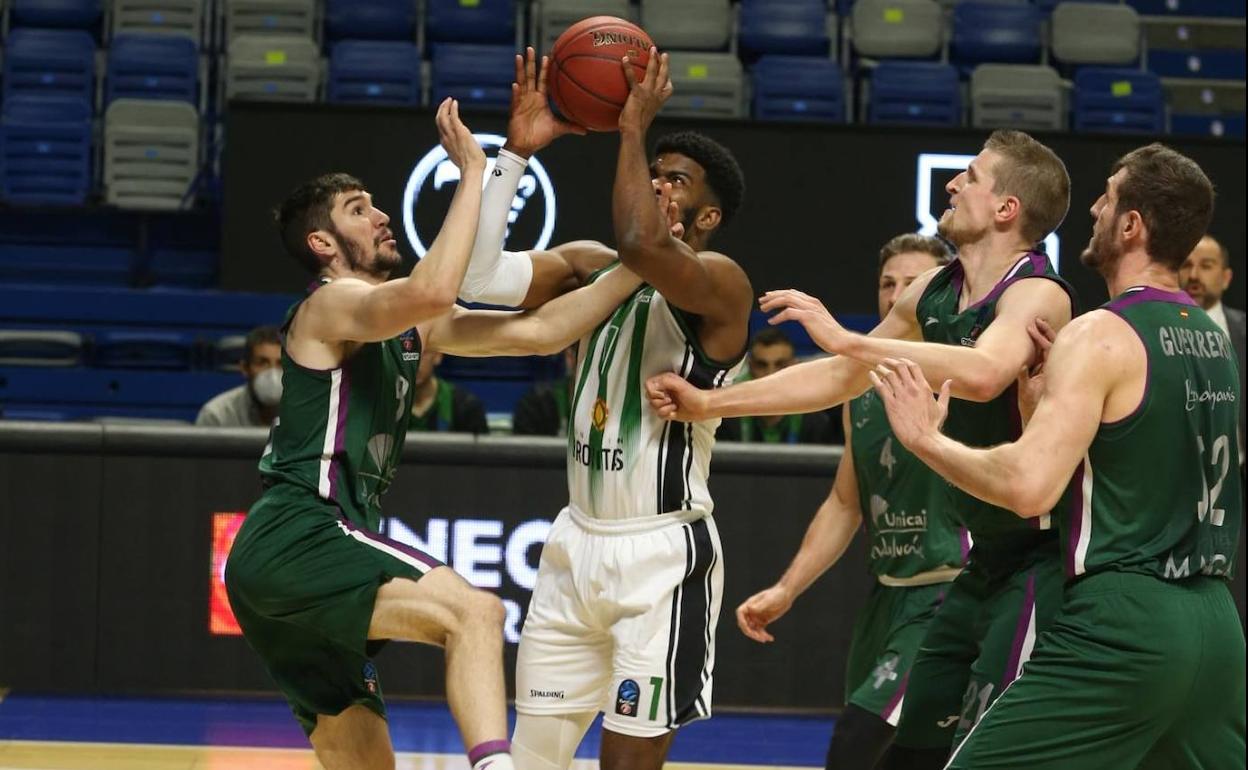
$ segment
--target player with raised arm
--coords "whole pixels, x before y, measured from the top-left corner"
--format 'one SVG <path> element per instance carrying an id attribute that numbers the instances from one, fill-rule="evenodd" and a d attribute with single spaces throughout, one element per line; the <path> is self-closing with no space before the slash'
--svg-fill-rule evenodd
<path id="1" fill-rule="evenodd" d="M 660 138 L 653 159 L 647 159 L 644 136 L 671 90 L 666 58 L 652 49 L 644 77 L 638 80 L 629 65 L 621 66 L 632 89 L 619 119 L 620 147 L 612 200 L 618 252 L 589 241 L 526 254 L 501 251 L 507 211 L 527 157 L 569 129 L 550 116 L 545 94 L 546 61 L 539 67 L 531 50 L 517 60 L 517 78 L 507 139 L 487 188 L 464 299 L 525 306 L 538 305 L 615 259 L 642 278 L 644 284 L 579 344 L 568 430 L 570 504 L 559 514 L 548 536 L 522 634 L 517 663 L 517 723 L 513 739 L 514 759 L 521 770 L 566 768 L 596 713 L 605 712 L 600 764 L 608 770 L 661 768 L 676 727 L 710 715 L 715 632 L 722 592 L 722 562 L 707 481 L 717 419 L 683 426 L 665 422 L 645 408 L 644 382 L 653 374 L 675 369 L 703 387 L 720 386 L 739 369 L 745 349 L 753 290 L 743 270 L 727 256 L 707 249 L 710 238 L 740 205 L 744 190 L 742 172 L 726 148 L 699 134 L 685 133 Z M 667 193 L 679 207 L 680 226 L 674 234 L 654 203 L 656 193 Z"/>
<path id="2" fill-rule="evenodd" d="M 955 380 L 949 427 L 970 444 L 986 446 L 1018 437 L 1021 427 L 1016 380 L 1036 355 L 1030 329 L 1038 318 L 1059 330 L 1073 317 L 1074 293 L 1035 247 L 1063 220 L 1069 206 L 1069 178 L 1062 162 L 1050 149 L 1020 131 L 996 131 L 968 167 L 946 186 L 951 202 L 939 221 L 939 233 L 959 249 L 956 261 L 918 277 L 880 324 L 868 336 L 847 332 L 817 300 L 793 289 L 763 294 L 762 309 L 777 312 L 771 322 L 798 320 L 823 350 L 840 355 L 793 366 L 766 379 L 705 392 L 670 372 L 648 382 L 651 405 L 665 419 L 688 420 L 755 414 L 782 414 L 827 409 L 868 389 L 868 370 L 886 358 L 906 357 L 917 362 L 931 382 Z M 939 768 L 959 734 L 964 734 L 993 699 L 1013 680 L 1060 601 L 1061 574 L 1055 534 L 1047 518 L 1024 522 L 1011 513 L 955 491 L 951 507 L 974 540 L 967 567 L 952 586 L 929 628 L 913 668 L 888 764 L 895 768 Z"/>
<path id="3" fill-rule="evenodd" d="M 948 381 L 935 401 L 921 369 L 910 361 L 888 361 L 872 376 L 897 437 L 946 479 L 978 497 L 1033 521 L 1057 508 L 1067 583 L 1062 608 L 1021 675 L 991 707 L 954 754 L 949 768 L 1025 768 L 1032 770 L 1243 767 L 1245 752 L 1245 641 L 1228 585 L 1244 518 L 1236 434 L 1242 419 L 1236 362 L 1230 337 L 1180 289 L 1177 271 L 1205 231 L 1213 210 L 1213 187 L 1197 163 L 1157 143 L 1129 153 L 1117 162 L 1092 210 L 1094 232 L 1081 260 L 1104 276 L 1112 300 L 1060 331 L 1044 366 L 1041 399 L 1021 438 L 990 448 L 973 448 L 939 432 L 950 403 Z"/>
<path id="4" fill-rule="evenodd" d="M 394 477 L 403 445 L 417 368 L 422 354 L 433 349 L 459 355 L 516 355 L 556 352 L 594 327 L 640 284 L 625 268 L 530 312 L 469 311 L 452 305 L 468 261 L 486 161 L 475 139 L 459 119 L 456 102 L 447 99 L 436 115 L 442 144 L 463 175 L 442 230 L 424 259 L 404 278 L 388 279 L 401 262 L 388 222 L 359 181 L 345 174 L 329 174 L 301 186 L 282 204 L 277 218 L 286 249 L 318 278 L 306 297 L 290 309 L 284 327 L 284 387 L 278 418 L 259 468 L 266 492 L 250 510 L 229 557 L 225 577 L 231 603 L 244 634 L 287 699 L 326 768 L 393 768 L 394 761 L 377 670 L 370 658 L 384 640 L 416 641 L 445 647 L 448 698 L 474 770 L 506 770 L 510 765 L 501 656 L 503 611 L 499 599 L 475 588 L 429 555 L 381 535 L 380 499 Z M 659 220 L 671 202 L 662 197 L 650 202 Z"/>

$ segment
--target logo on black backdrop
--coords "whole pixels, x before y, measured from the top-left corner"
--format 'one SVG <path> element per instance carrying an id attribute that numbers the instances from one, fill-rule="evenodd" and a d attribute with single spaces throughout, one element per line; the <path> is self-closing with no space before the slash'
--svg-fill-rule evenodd
<path id="1" fill-rule="evenodd" d="M 404 191 L 403 217 L 406 236 L 417 257 L 423 257 L 441 225 L 449 206 L 454 189 L 460 178 L 460 173 L 440 145 L 435 145 L 417 163 L 410 174 Z M 521 180 L 508 217 L 507 246 L 510 250 L 543 249 L 549 245 L 553 233 L 556 216 L 556 199 L 553 184 L 540 161 L 532 156 Z M 476 132 L 475 137 L 487 153 L 504 145 L 504 136 Z M 489 179 L 494 173 L 494 159 L 490 157 L 485 178 Z"/>

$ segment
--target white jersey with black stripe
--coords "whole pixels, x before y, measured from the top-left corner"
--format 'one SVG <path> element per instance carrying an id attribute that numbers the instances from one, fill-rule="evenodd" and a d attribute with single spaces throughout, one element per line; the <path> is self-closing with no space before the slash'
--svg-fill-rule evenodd
<path id="1" fill-rule="evenodd" d="M 741 366 L 744 353 L 732 362 L 713 361 L 702 352 L 688 315 L 671 305 L 651 286 L 642 286 L 594 331 L 581 340 L 569 419 L 569 449 L 568 478 L 571 504 L 584 515 L 599 520 L 637 519 L 681 511 L 710 515 L 713 505 L 708 486 L 710 457 L 720 419 L 692 423 L 664 422 L 650 407 L 643 391 L 646 378 L 672 370 L 703 389 L 731 383 Z"/>

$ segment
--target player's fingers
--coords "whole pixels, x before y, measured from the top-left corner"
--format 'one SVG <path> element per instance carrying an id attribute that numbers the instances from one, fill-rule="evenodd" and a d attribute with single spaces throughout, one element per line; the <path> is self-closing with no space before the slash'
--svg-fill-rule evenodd
<path id="1" fill-rule="evenodd" d="M 670 85 L 669 68 L 669 56 L 666 52 L 659 55 L 657 79 L 656 84 L 661 88 L 666 88 Z M 657 52 L 657 49 L 652 49 Z"/>
<path id="2" fill-rule="evenodd" d="M 524 69 L 524 58 L 521 54 L 517 53 L 514 58 L 514 76 L 513 87 L 521 87 L 525 84 Z"/>
<path id="3" fill-rule="evenodd" d="M 947 413 L 949 402 L 951 395 L 951 389 L 952 379 L 946 379 L 942 384 L 937 401 L 938 405 L 942 411 L 942 414 Z"/>
<path id="4" fill-rule="evenodd" d="M 919 388 L 926 392 L 930 392 L 930 388 L 920 367 L 913 361 L 906 359 L 901 359 L 902 368 L 907 372 L 909 382 L 912 387 Z"/>
<path id="5" fill-rule="evenodd" d="M 657 48 L 651 46 L 648 52 L 648 56 L 643 81 L 643 86 L 652 87 L 655 85 L 659 65 Z"/>
<path id="6" fill-rule="evenodd" d="M 624 56 L 621 61 L 626 81 L 629 87 L 630 91 L 636 88 L 637 84 L 637 78 L 629 56 Z"/>
<path id="7" fill-rule="evenodd" d="M 536 86 L 538 93 L 544 95 L 547 93 L 549 73 L 549 56 L 543 56 L 541 60 Z"/>
<path id="8" fill-rule="evenodd" d="M 800 317 L 796 314 L 799 312 L 792 308 L 787 308 L 782 311 L 768 318 L 768 323 L 774 326 L 792 320 L 796 320 L 800 322 Z"/>
<path id="9" fill-rule="evenodd" d="M 892 393 L 887 383 L 873 370 L 868 370 L 868 377 L 874 388 L 886 405 L 891 404 Z"/>

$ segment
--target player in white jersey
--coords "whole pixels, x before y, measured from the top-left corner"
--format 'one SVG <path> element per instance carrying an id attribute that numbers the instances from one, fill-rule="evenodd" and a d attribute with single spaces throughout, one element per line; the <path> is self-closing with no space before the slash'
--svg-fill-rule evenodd
<path id="1" fill-rule="evenodd" d="M 645 132 L 671 91 L 667 59 L 652 48 L 645 76 L 640 81 L 624 66 L 632 90 L 620 118 L 620 148 L 613 192 L 613 213 L 618 253 L 596 242 L 575 242 L 544 252 L 502 252 L 509 208 L 529 156 L 561 134 L 576 130 L 551 116 L 545 97 L 545 59 L 539 76 L 532 50 L 518 57 L 508 137 L 486 187 L 475 248 L 461 298 L 531 308 L 619 261 L 645 282 L 610 318 L 580 342 L 569 420 L 569 505 L 558 515 L 545 545 L 519 648 L 513 757 L 520 770 L 566 768 L 596 713 L 605 713 L 601 755 L 603 770 L 660 768 L 676 727 L 710 715 L 715 630 L 720 608 L 723 568 L 707 481 L 717 419 L 693 424 L 666 423 L 647 408 L 643 387 L 648 376 L 675 370 L 704 389 L 730 382 L 745 354 L 753 291 L 745 272 L 728 257 L 705 249 L 711 236 L 739 207 L 744 191 L 743 174 L 729 151 L 703 135 L 685 132 L 660 139 L 652 163 L 645 154 Z M 666 192 L 679 208 L 679 222 L 672 228 L 654 204 L 656 192 Z"/>

